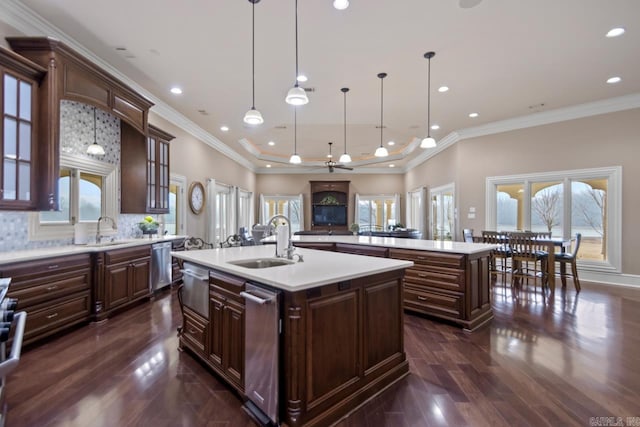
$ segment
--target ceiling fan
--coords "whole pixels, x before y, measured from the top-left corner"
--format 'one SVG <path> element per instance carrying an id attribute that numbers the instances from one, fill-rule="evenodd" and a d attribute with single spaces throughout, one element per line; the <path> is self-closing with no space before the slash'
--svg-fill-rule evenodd
<path id="1" fill-rule="evenodd" d="M 333 173 L 335 168 L 336 169 L 353 170 L 353 168 L 345 166 L 336 162 L 333 160 L 332 151 L 332 142 L 328 142 L 329 146 L 329 153 L 327 156 L 328 160 L 324 162 L 324 165 L 329 168 L 328 169 L 330 173 Z"/>

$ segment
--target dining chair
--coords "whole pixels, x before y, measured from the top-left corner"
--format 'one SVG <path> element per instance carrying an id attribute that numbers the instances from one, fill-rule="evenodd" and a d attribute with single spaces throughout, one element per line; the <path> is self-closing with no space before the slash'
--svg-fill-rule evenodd
<path id="1" fill-rule="evenodd" d="M 465 229 L 467 228 L 463 229 L 463 234 L 464 242 L 469 243 L 473 243 L 474 241 L 473 233 L 473 229 Z"/>
<path id="2" fill-rule="evenodd" d="M 571 265 L 571 274 L 573 277 L 574 284 L 576 292 L 580 292 L 581 288 L 578 276 L 577 267 L 577 256 L 581 241 L 582 234 L 577 232 L 575 244 L 571 253 L 563 252 L 555 253 L 555 261 L 560 263 L 561 280 L 563 288 L 566 288 L 566 265 L 569 264 Z"/>
<path id="3" fill-rule="evenodd" d="M 523 232 L 510 233 L 509 240 L 509 246 L 511 250 L 512 262 L 512 269 L 511 273 L 512 283 L 512 287 L 516 287 L 518 283 L 526 283 L 528 285 L 529 280 L 533 278 L 535 291 L 537 279 L 541 280 L 541 289 L 548 285 L 547 265 L 549 256 L 546 244 L 538 242 L 537 233 Z"/>
<path id="4" fill-rule="evenodd" d="M 506 288 L 506 275 L 509 270 L 507 265 L 507 261 L 511 256 L 511 251 L 508 245 L 508 233 L 502 232 L 484 230 L 481 232 L 482 236 L 482 242 L 491 244 L 500 245 L 492 251 L 490 261 L 490 275 L 496 278 L 500 275 L 503 284 Z"/>

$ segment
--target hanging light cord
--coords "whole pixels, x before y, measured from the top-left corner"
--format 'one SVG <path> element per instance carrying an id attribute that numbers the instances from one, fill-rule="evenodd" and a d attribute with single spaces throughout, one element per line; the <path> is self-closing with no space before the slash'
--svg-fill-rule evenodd
<path id="1" fill-rule="evenodd" d="M 295 42 L 296 68 L 295 83 L 295 87 L 298 87 L 298 2 L 299 1 L 295 0 Z"/>
<path id="2" fill-rule="evenodd" d="M 380 136 L 380 147 L 383 147 L 383 78 L 385 77 L 380 77 L 381 83 L 381 124 L 380 129 L 381 127 Z"/>
<path id="3" fill-rule="evenodd" d="M 298 108 L 294 107 L 294 154 L 297 155 L 297 109 Z"/>
<path id="4" fill-rule="evenodd" d="M 255 2 L 252 1 L 252 109 L 255 109 Z"/>
<path id="5" fill-rule="evenodd" d="M 344 139 L 344 153 L 347 154 L 346 132 L 346 90 L 343 91 L 344 95 Z"/>
<path id="6" fill-rule="evenodd" d="M 94 144 L 97 144 L 97 134 L 96 127 L 97 129 L 96 112 L 96 107 L 94 107 Z"/>
<path id="7" fill-rule="evenodd" d="M 431 130 L 430 123 L 430 66 L 431 56 L 429 56 L 428 59 L 428 133 L 427 137 L 430 137 L 430 128 Z"/>

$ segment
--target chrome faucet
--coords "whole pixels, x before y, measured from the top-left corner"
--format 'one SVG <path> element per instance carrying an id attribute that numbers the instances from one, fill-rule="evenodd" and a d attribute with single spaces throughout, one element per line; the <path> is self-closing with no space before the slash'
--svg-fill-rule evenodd
<path id="1" fill-rule="evenodd" d="M 117 225 L 116 221 L 112 218 L 108 216 L 100 216 L 97 223 L 96 239 L 96 243 L 99 244 L 100 242 L 101 237 L 100 230 L 100 225 L 103 220 L 108 220 L 111 222 L 113 230 L 117 230 Z"/>
<path id="2" fill-rule="evenodd" d="M 277 219 L 281 219 L 285 220 L 288 226 L 288 244 L 285 250 L 286 256 L 287 259 L 293 259 L 295 249 L 293 246 L 291 238 L 292 236 L 291 222 L 290 222 L 289 218 L 282 214 L 278 214 L 271 217 L 266 224 L 268 228 L 272 222 Z M 278 254 L 278 246 L 276 240 L 276 250 L 275 257 L 284 257 L 285 254 Z M 302 257 L 299 256 L 299 261 L 302 261 Z"/>

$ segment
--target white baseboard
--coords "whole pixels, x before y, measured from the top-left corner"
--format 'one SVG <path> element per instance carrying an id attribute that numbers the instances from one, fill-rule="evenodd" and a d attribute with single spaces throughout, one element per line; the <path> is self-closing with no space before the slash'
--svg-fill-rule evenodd
<path id="1" fill-rule="evenodd" d="M 585 281 L 619 286 L 632 287 L 640 289 L 640 275 L 635 275 L 620 273 L 598 272 L 581 270 L 579 273 L 579 277 L 581 281 Z"/>

